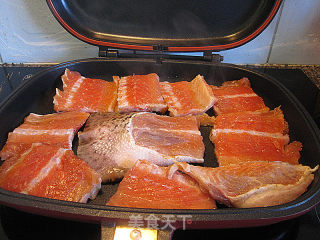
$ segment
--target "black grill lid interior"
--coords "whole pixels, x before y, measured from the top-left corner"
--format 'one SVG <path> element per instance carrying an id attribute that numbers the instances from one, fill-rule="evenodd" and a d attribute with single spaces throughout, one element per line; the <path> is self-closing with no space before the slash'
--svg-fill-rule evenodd
<path id="1" fill-rule="evenodd" d="M 61 25 L 74 36 L 86 42 L 94 45 L 137 50 L 154 50 L 160 48 L 167 51 L 201 51 L 208 50 L 217 51 L 237 47 L 253 39 L 265 29 L 274 17 L 281 4 L 281 0 L 248 0 L 244 1 L 234 0 L 205 0 L 201 1 L 193 0 L 172 0 L 168 1 L 150 0 L 137 0 L 133 1 L 123 0 L 47 0 L 48 5 L 54 15 Z"/>

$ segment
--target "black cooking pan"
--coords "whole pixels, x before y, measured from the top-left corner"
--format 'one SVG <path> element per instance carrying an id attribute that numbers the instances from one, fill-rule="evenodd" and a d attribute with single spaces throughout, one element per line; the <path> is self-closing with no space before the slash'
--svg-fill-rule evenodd
<path id="1" fill-rule="evenodd" d="M 196 61 L 188 61 L 164 60 L 160 63 L 149 59 L 116 59 L 98 58 L 96 59 L 87 59 L 60 64 L 50 68 L 36 75 L 29 81 L 20 86 L 8 99 L 3 102 L 0 108 L 0 142 L 2 147 L 7 139 L 7 134 L 22 123 L 25 116 L 32 112 L 42 114 L 53 112 L 53 97 L 55 93 L 55 88 L 61 85 L 61 76 L 66 68 L 78 71 L 87 77 L 104 79 L 110 82 L 113 75 L 146 74 L 152 72 L 159 74 L 160 79 L 172 82 L 191 79 L 198 74 L 204 75 L 208 83 L 214 85 L 220 85 L 223 81 L 238 79 L 245 76 L 250 79 L 254 91 L 263 98 L 268 107 L 273 108 L 280 106 L 290 127 L 289 133 L 291 140 L 300 140 L 303 144 L 300 163 L 314 167 L 319 164 L 320 154 L 320 146 L 319 131 L 312 119 L 300 103 L 282 84 L 268 76 L 238 66 L 227 64 L 218 64 Z M 105 202 L 113 195 L 117 188 L 117 184 L 107 184 L 102 186 L 101 192 L 96 199 L 86 204 L 75 203 L 42 198 L 15 193 L 0 189 L 0 203 L 6 205 L 34 213 L 83 221 L 105 223 L 111 224 L 110 230 L 114 223 L 126 226 L 135 215 L 147 220 L 151 216 L 164 221 L 169 216 L 175 220 L 172 224 L 177 228 L 185 227 L 190 228 L 231 228 L 235 227 L 265 225 L 296 217 L 307 212 L 320 201 L 320 190 L 319 171 L 316 171 L 314 179 L 307 192 L 294 201 L 282 205 L 260 208 L 237 209 L 233 208 L 222 208 L 215 210 L 171 210 L 126 208 L 105 206 Z M 202 127 L 201 132 L 204 138 L 206 148 L 204 166 L 216 166 L 216 162 L 213 145 L 208 138 L 210 127 Z"/>
<path id="2" fill-rule="evenodd" d="M 297 100 L 282 84 L 267 76 L 238 66 L 199 60 L 195 57 L 190 57 L 177 61 L 176 56 L 167 54 L 168 52 L 183 51 L 204 51 L 204 60 L 211 60 L 211 51 L 228 49 L 242 45 L 259 35 L 272 20 L 281 4 L 281 0 L 245 1 L 201 1 L 188 1 L 176 0 L 163 2 L 159 1 L 142 1 L 138 0 L 133 3 L 126 1 L 68 0 L 47 0 L 48 5 L 55 17 L 64 28 L 76 37 L 90 44 L 99 45 L 101 55 L 108 56 L 113 54 L 116 58 L 109 57 L 80 60 L 60 64 L 39 73 L 23 84 L 0 105 L 0 148 L 5 144 L 8 133 L 21 124 L 24 118 L 30 113 L 44 114 L 53 112 L 53 99 L 56 87 L 61 87 L 61 76 L 66 68 L 78 71 L 86 77 L 99 78 L 111 81 L 113 75 L 147 74 L 153 72 L 157 73 L 162 81 L 174 82 L 184 80 L 190 81 L 198 74 L 203 75 L 209 84 L 218 85 L 225 81 L 248 77 L 255 92 L 262 97 L 269 108 L 281 107 L 290 127 L 290 139 L 303 142 L 300 163 L 314 167 L 319 164 L 320 148 L 319 130 L 307 112 Z M 42 198 L 15 193 L 0 189 L 0 203 L 9 206 L 33 213 L 81 221 L 102 223 L 102 236 L 113 237 L 114 224 L 128 225 L 133 218 L 145 220 L 144 227 L 148 218 L 158 219 L 159 224 L 169 223 L 176 228 L 230 228 L 271 224 L 298 216 L 305 213 L 315 206 L 320 200 L 319 169 L 315 174 L 315 178 L 307 192 L 294 201 L 278 206 L 259 208 L 239 209 L 222 207 L 216 210 L 170 210 L 125 208 L 105 206 L 105 202 L 115 193 L 118 184 L 107 184 L 102 186 L 102 190 L 95 200 L 83 204 Z M 206 146 L 204 166 L 217 166 L 213 145 L 208 139 L 210 127 L 202 127 L 201 131 Z M 156 51 L 156 58 L 151 53 L 141 58 L 136 54 L 127 58 L 121 58 L 118 51 L 109 51 L 110 47 L 133 49 L 133 54 L 140 50 Z M 174 229 L 170 227 L 160 230 L 160 237 L 168 237 L 167 233 Z"/>

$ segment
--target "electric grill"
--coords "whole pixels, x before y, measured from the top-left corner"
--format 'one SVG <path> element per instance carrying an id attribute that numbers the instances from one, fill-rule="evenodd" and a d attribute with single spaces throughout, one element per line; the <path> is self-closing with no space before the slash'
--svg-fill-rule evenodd
<path id="1" fill-rule="evenodd" d="M 300 163 L 314 167 L 319 164 L 320 148 L 319 130 L 308 112 L 296 97 L 281 83 L 268 75 L 246 68 L 221 62 L 223 57 L 212 52 L 237 47 L 251 40 L 263 31 L 271 21 L 279 8 L 281 1 L 249 1 L 245 4 L 238 1 L 205 1 L 201 3 L 193 2 L 173 1 L 166 3 L 137 1 L 129 4 L 125 1 L 62 1 L 47 0 L 48 6 L 61 25 L 74 36 L 85 42 L 99 46 L 99 57 L 62 63 L 48 68 L 38 73 L 14 91 L 0 106 L 0 145 L 4 145 L 7 138 L 7 134 L 22 123 L 25 116 L 32 112 L 40 114 L 52 113 L 55 88 L 61 85 L 60 78 L 66 68 L 77 71 L 87 77 L 104 79 L 110 81 L 113 75 L 147 74 L 153 72 L 157 73 L 162 81 L 172 82 L 191 79 L 198 74 L 203 75 L 209 84 L 219 85 L 225 81 L 248 77 L 255 92 L 264 99 L 266 105 L 271 109 L 280 106 L 290 127 L 289 134 L 291 141 L 297 140 L 303 142 Z M 313 182 L 306 193 L 294 201 L 286 204 L 271 207 L 246 209 L 222 208 L 215 210 L 171 210 L 126 208 L 105 206 L 105 202 L 113 195 L 117 188 L 117 184 L 106 184 L 96 199 L 84 204 L 47 199 L 15 193 L 0 189 L 0 204 L 36 214 L 92 223 L 99 223 L 102 227 L 102 236 L 112 236 L 116 226 L 128 226 L 132 220 L 138 217 L 142 220 L 142 225 L 146 226 L 148 217 L 152 216 L 162 223 L 168 223 L 168 216 L 171 220 L 172 228 L 158 229 L 158 236 L 166 238 L 170 236 L 172 230 L 182 228 L 194 229 L 209 228 L 231 228 L 259 226 L 272 224 L 297 217 L 311 210 L 319 201 L 319 171 L 317 171 Z M 204 166 L 216 166 L 213 146 L 208 137 L 210 128 L 202 126 L 201 130 L 206 146 Z M 192 51 L 202 52 L 201 56 L 178 54 Z M 125 51 L 119 50 L 124 47 Z"/>

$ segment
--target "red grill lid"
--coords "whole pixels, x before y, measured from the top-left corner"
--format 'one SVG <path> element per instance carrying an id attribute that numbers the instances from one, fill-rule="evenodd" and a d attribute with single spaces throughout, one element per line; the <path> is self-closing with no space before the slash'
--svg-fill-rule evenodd
<path id="1" fill-rule="evenodd" d="M 90 44 L 115 48 L 142 50 L 151 50 L 160 49 L 171 52 L 184 51 L 218 51 L 237 47 L 248 42 L 260 34 L 272 20 L 280 6 L 282 0 L 248 0 L 244 1 L 234 0 L 205 0 L 201 1 L 193 0 L 173 0 L 169 1 L 149 0 L 136 0 L 132 1 L 124 0 L 113 1 L 109 0 L 47 0 L 48 5 L 54 15 L 61 25 L 73 35 L 81 40 Z"/>

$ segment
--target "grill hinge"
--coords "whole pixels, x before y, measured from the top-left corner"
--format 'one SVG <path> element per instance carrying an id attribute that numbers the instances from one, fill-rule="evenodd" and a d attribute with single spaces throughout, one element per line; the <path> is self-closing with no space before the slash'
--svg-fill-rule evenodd
<path id="1" fill-rule="evenodd" d="M 219 54 L 215 54 L 210 51 L 204 51 L 203 54 L 203 60 L 206 61 L 212 62 L 215 63 L 221 63 L 223 60 L 223 56 Z"/>
<path id="2" fill-rule="evenodd" d="M 118 50 L 112 49 L 107 48 L 109 47 L 99 47 L 99 57 L 111 57 L 115 58 L 119 57 L 119 53 Z"/>
<path id="3" fill-rule="evenodd" d="M 154 46 L 154 51 L 148 52 L 144 52 L 132 50 L 122 50 L 112 49 L 107 47 L 99 46 L 99 57 L 118 58 L 144 58 L 155 59 L 156 62 L 159 63 L 166 59 L 179 60 L 202 61 L 216 63 L 221 63 L 224 57 L 218 54 L 214 54 L 210 51 L 205 51 L 201 53 L 196 54 L 190 53 L 179 54 L 172 52 L 166 52 L 167 49 L 160 46 Z"/>

